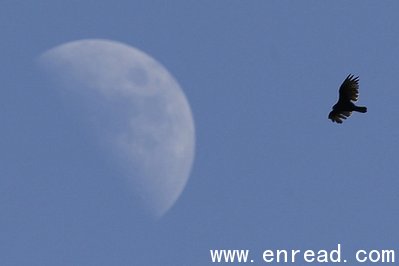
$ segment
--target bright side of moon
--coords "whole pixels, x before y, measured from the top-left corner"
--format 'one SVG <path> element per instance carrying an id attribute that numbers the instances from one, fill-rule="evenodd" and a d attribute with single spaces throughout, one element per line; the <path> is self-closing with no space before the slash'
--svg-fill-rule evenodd
<path id="1" fill-rule="evenodd" d="M 93 39 L 75 41 L 60 45 L 45 52 L 39 58 L 39 64 L 60 89 L 61 93 L 84 105 L 85 112 L 101 143 L 105 145 L 123 171 L 135 194 L 139 196 L 144 207 L 153 217 L 160 217 L 173 206 L 183 190 L 189 177 L 194 157 L 195 141 L 195 132 L 193 119 L 189 104 L 181 88 L 172 76 L 161 64 L 145 53 L 133 47 L 114 41 Z"/>

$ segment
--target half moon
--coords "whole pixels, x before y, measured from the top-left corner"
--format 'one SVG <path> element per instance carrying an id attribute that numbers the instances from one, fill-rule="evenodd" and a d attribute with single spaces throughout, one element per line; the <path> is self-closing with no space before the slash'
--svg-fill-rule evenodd
<path id="1" fill-rule="evenodd" d="M 62 89 L 61 91 L 74 104 L 81 104 L 96 134 L 126 175 L 132 188 L 141 199 L 146 209 L 154 216 L 160 217 L 174 204 L 183 190 L 189 177 L 194 157 L 195 141 L 195 132 L 193 119 L 189 104 L 179 84 L 163 66 L 147 54 L 133 47 L 114 41 L 95 39 L 75 41 L 60 45 L 45 52 L 39 57 L 39 64 Z"/>

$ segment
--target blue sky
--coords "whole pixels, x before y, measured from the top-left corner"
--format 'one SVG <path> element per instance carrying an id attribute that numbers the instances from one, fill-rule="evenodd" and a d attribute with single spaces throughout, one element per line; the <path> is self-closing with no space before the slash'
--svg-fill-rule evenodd
<path id="1" fill-rule="evenodd" d="M 397 207 L 399 185 L 397 155 L 399 140 L 397 120 L 399 38 L 398 1 L 235 1 L 3 1 L 0 8 L 1 56 L 1 144 L 0 213 L 0 265 L 211 265 L 209 249 L 250 249 L 252 258 L 260 265 L 264 248 L 333 249 L 340 242 L 350 265 L 354 264 L 354 251 L 358 249 L 397 249 L 399 213 Z M 176 203 L 163 218 L 157 221 L 148 218 L 119 179 L 120 171 L 107 157 L 86 130 L 75 108 L 62 104 L 56 90 L 44 82 L 34 61 L 41 53 L 61 43 L 88 38 L 100 38 L 122 42 L 142 50 L 161 62 L 178 81 L 191 105 L 196 127 L 196 151 L 194 164 L 188 184 Z M 359 104 L 368 106 L 368 114 L 354 114 L 341 125 L 331 123 L 327 116 L 338 95 L 338 87 L 349 73 L 361 76 Z"/>

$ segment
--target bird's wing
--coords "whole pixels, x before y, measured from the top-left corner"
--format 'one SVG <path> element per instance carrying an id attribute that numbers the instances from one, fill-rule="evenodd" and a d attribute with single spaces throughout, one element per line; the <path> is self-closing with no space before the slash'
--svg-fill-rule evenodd
<path id="1" fill-rule="evenodd" d="M 332 111 L 331 111 L 328 117 L 330 119 L 334 122 L 341 124 L 342 122 L 350 116 L 352 112 L 348 111 L 344 111 L 334 110 Z"/>
<path id="2" fill-rule="evenodd" d="M 339 92 L 339 101 L 343 102 L 352 101 L 356 101 L 358 100 L 359 90 L 359 77 L 354 77 L 353 75 L 349 74 L 340 87 Z"/>

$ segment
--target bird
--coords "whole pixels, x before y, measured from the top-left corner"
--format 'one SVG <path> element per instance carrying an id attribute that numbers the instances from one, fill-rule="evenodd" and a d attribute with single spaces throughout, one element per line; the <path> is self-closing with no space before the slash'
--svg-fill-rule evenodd
<path id="1" fill-rule="evenodd" d="M 343 120 L 347 119 L 351 114 L 354 111 L 362 113 L 367 113 L 367 107 L 361 106 L 357 106 L 353 103 L 358 100 L 359 92 L 359 77 L 355 77 L 350 73 L 343 82 L 339 89 L 339 98 L 337 103 L 332 107 L 332 111 L 329 113 L 328 118 L 337 123 L 342 125 Z"/>

